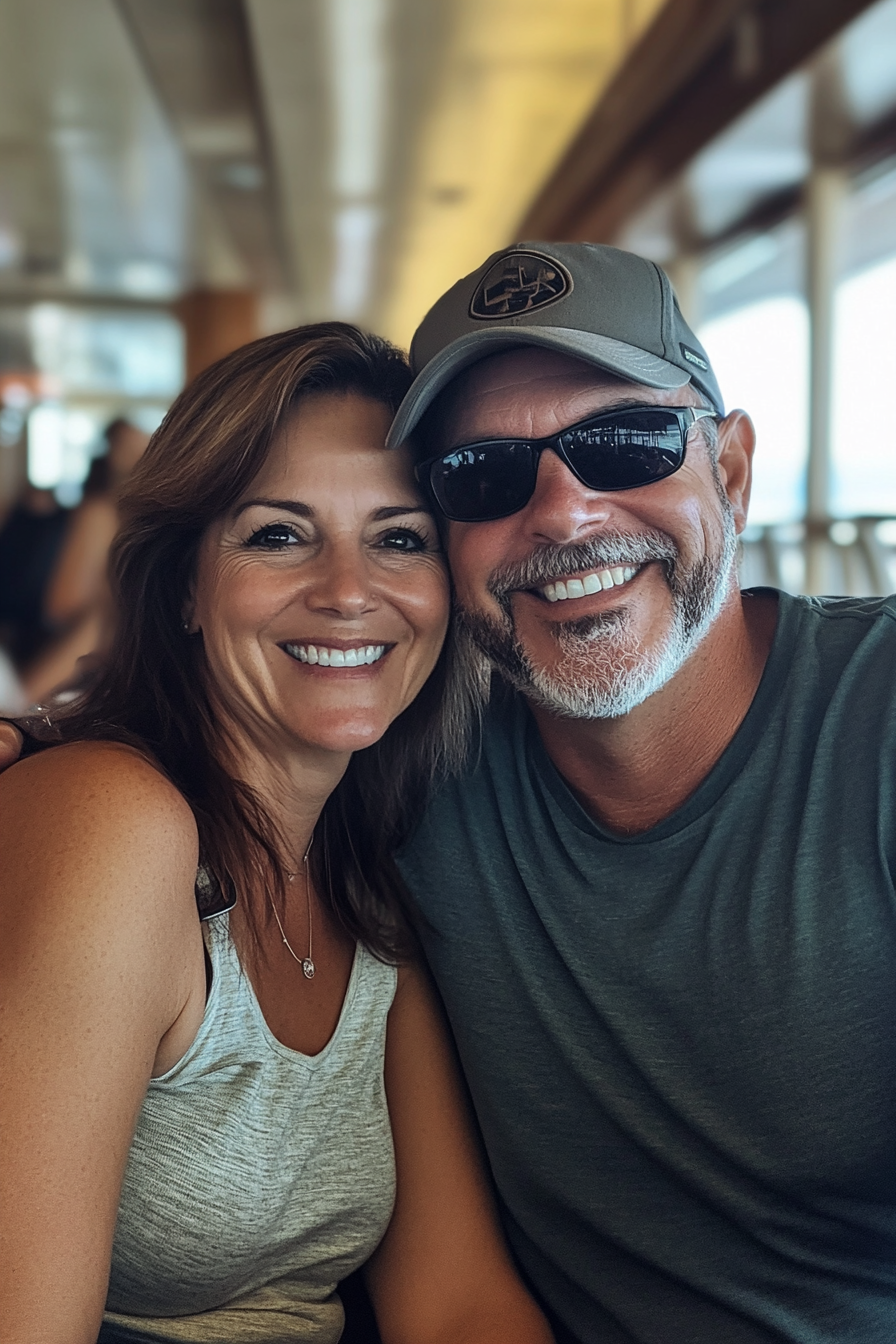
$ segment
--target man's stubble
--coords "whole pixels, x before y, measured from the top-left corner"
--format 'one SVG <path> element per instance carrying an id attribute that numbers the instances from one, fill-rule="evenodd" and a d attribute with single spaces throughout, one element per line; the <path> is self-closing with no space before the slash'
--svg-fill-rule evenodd
<path id="1" fill-rule="evenodd" d="M 458 614 L 459 636 L 472 642 L 517 690 L 533 703 L 554 714 L 574 719 L 606 719 L 624 716 L 667 683 L 700 644 L 728 597 L 737 548 L 737 537 L 730 504 L 719 489 L 721 540 L 716 552 L 686 563 L 671 537 L 659 530 L 633 535 L 612 531 L 582 543 L 541 547 L 520 564 L 502 567 L 491 576 L 488 587 L 502 614 L 493 617 L 461 607 Z M 573 574 L 616 567 L 637 566 L 652 562 L 660 564 L 671 595 L 672 608 L 668 631 L 650 650 L 642 649 L 623 595 L 619 607 L 555 625 L 559 657 L 548 668 L 535 665 L 516 632 L 511 600 L 513 592 L 531 589 Z"/>

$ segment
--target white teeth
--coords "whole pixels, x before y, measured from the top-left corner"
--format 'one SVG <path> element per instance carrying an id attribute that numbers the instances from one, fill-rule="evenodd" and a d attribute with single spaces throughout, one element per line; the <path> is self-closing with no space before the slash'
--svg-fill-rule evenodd
<path id="1" fill-rule="evenodd" d="M 573 578 L 555 581 L 544 586 L 541 590 L 543 596 L 550 602 L 554 602 L 577 598 L 621 585 L 634 577 L 638 570 L 637 566 L 615 566 L 608 569 L 597 571 L 587 575 L 583 578 Z"/>
<path id="2" fill-rule="evenodd" d="M 383 657 L 387 646 L 383 644 L 363 646 L 344 650 L 311 645 L 289 643 L 284 646 L 287 653 L 299 662 L 315 665 L 337 667 L 353 667 L 373 664 Z"/>

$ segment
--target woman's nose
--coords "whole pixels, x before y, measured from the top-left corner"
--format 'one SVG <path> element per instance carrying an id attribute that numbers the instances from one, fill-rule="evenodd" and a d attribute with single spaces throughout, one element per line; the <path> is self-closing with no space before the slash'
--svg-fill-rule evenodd
<path id="1" fill-rule="evenodd" d="M 364 556 L 354 548 L 327 547 L 316 561 L 316 572 L 306 599 L 313 610 L 330 612 L 345 619 L 354 619 L 374 609 L 377 601 L 369 566 Z"/>

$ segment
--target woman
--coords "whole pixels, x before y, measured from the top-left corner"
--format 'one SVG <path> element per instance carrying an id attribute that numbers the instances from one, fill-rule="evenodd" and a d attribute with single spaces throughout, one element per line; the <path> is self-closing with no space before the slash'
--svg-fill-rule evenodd
<path id="1" fill-rule="evenodd" d="M 0 1288 L 0 1339 L 76 1344 L 107 1340 L 338 1340 L 342 1319 L 334 1284 L 371 1255 L 368 1284 L 385 1344 L 468 1341 L 546 1344 L 551 1335 L 510 1267 L 478 1165 L 442 1030 L 423 977 L 410 960 L 390 853 L 411 820 L 404 799 L 421 797 L 427 778 L 448 761 L 462 723 L 463 685 L 447 644 L 449 584 L 433 521 L 414 486 L 409 457 L 383 449 L 388 422 L 410 378 L 399 352 L 342 324 L 324 324 L 259 340 L 210 368 L 177 400 L 122 497 L 124 524 L 113 553 L 118 629 L 108 667 L 91 691 L 52 725 L 61 745 L 24 761 L 0 779 L 0 840 L 4 855 L 0 919 L 0 974 L 8 1003 L 0 1053 L 4 1264 Z"/>

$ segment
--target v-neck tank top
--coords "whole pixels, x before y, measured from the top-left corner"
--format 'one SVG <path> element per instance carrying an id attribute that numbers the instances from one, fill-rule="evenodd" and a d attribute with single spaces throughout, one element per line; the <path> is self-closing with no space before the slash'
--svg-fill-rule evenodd
<path id="1" fill-rule="evenodd" d="M 190 1048 L 174 1067 L 150 1083 L 134 1135 L 120 1199 L 102 1341 L 189 1341 L 196 1344 L 224 1341 L 336 1343 L 344 1323 L 335 1285 L 369 1257 L 386 1229 L 394 1202 L 395 1166 L 383 1077 L 386 1022 L 398 975 L 358 944 L 339 1022 L 323 1051 L 310 1057 L 285 1047 L 270 1031 L 232 941 L 226 915 L 203 926 L 213 979 L 202 1024 Z"/>

